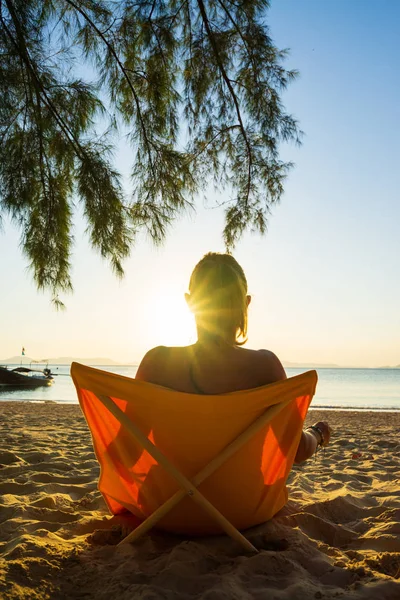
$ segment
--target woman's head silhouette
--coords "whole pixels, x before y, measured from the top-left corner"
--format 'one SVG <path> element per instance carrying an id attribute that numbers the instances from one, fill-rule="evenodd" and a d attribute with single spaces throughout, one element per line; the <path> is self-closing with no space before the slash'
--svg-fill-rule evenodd
<path id="1" fill-rule="evenodd" d="M 217 341 L 223 341 L 229 344 L 241 345 L 247 341 L 247 310 L 251 299 L 247 294 L 247 281 L 243 270 L 236 260 L 229 254 L 214 253 L 210 252 L 203 257 L 195 267 L 190 278 L 189 291 L 186 297 L 189 306 L 195 317 L 199 336 Z"/>

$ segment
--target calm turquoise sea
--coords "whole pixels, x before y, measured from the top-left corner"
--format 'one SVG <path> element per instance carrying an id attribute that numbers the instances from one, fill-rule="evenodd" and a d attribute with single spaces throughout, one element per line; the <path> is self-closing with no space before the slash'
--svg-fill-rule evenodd
<path id="1" fill-rule="evenodd" d="M 325 369 L 317 369 L 319 379 L 317 391 L 312 403 L 312 407 L 329 409 L 392 410 L 400 411 L 400 369 Z M 75 389 L 69 374 L 69 366 L 52 367 L 52 371 L 57 375 L 53 386 L 46 388 L 39 388 L 35 390 L 18 390 L 12 391 L 0 390 L 0 400 L 21 401 L 37 401 L 50 400 L 62 403 L 77 403 Z M 130 377 L 134 377 L 138 367 L 130 366 L 107 366 L 102 369 Z M 305 369 L 286 368 L 288 377 L 296 375 L 305 371 Z"/>

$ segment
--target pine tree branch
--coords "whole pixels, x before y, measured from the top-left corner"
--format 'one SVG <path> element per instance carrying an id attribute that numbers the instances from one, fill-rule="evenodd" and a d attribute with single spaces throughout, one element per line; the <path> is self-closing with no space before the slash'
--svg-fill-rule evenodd
<path id="1" fill-rule="evenodd" d="M 235 20 L 232 16 L 230 11 L 227 8 L 223 0 L 217 0 L 231 22 L 235 30 L 241 39 L 246 50 L 249 56 L 252 63 L 253 67 L 254 74 L 256 79 L 257 68 L 254 62 L 254 57 L 252 51 L 249 49 L 247 41 L 243 35 L 238 25 Z"/>
<path id="2" fill-rule="evenodd" d="M 193 69 L 193 41 L 192 24 L 190 10 L 190 5 L 188 2 L 187 7 L 187 20 L 189 31 L 189 53 L 191 69 Z"/>
<path id="3" fill-rule="evenodd" d="M 152 4 L 150 12 L 148 18 L 149 21 L 151 21 L 152 17 L 155 7 L 157 0 L 153 0 L 153 4 Z"/>
<path id="4" fill-rule="evenodd" d="M 191 156 L 189 161 L 187 162 L 189 163 L 193 162 L 196 158 L 206 150 L 208 146 L 212 144 L 220 135 L 234 129 L 239 128 L 240 128 L 240 124 L 236 124 L 222 129 L 217 133 L 206 143 L 202 149 L 198 151 L 195 155 Z"/>
<path id="5" fill-rule="evenodd" d="M 197 2 L 205 29 L 214 53 L 215 58 L 223 79 L 227 86 L 234 104 L 240 127 L 241 132 L 247 148 L 248 158 L 248 178 L 246 198 L 246 203 L 247 205 L 250 195 L 252 160 L 252 151 L 242 118 L 238 99 L 232 85 L 220 56 L 213 32 L 212 32 L 205 8 L 203 0 L 197 0 Z"/>
<path id="6" fill-rule="evenodd" d="M 168 68 L 167 62 L 165 58 L 164 52 L 159 39 L 158 35 L 154 26 L 154 23 L 150 17 L 149 22 L 152 30 L 156 39 L 157 45 L 159 50 L 162 57 L 162 60 L 164 64 L 165 69 L 167 70 Z"/>
<path id="7" fill-rule="evenodd" d="M 39 143 L 39 165 L 43 190 L 44 195 L 46 196 L 46 187 L 45 176 L 43 166 L 43 156 L 44 152 L 43 145 L 43 137 L 42 118 L 40 94 L 36 89 L 37 110 L 38 114 L 37 113 L 36 123 L 38 131 Z"/>
<path id="8" fill-rule="evenodd" d="M 2 132 L 2 135 L 0 140 L 0 144 L 3 142 L 8 132 L 14 124 L 15 122 L 24 110 L 25 107 L 24 106 L 20 109 L 19 109 L 12 119 L 8 124 L 5 130 L 5 131 Z"/>
<path id="9" fill-rule="evenodd" d="M 216 185 L 231 184 L 236 196 L 217 205 L 226 205 L 224 239 L 230 248 L 249 227 L 264 233 L 269 210 L 282 194 L 284 177 L 290 165 L 279 160 L 278 147 L 281 141 L 295 140 L 298 130 L 295 119 L 285 112 L 279 94 L 294 77 L 280 64 L 285 55 L 272 44 L 263 13 L 267 0 L 67 0 L 0 0 L 0 50 L 1 74 L 0 132 L 2 205 L 22 227 L 22 245 L 31 262 L 37 287 L 53 290 L 68 289 L 73 195 L 74 189 L 83 202 L 92 244 L 121 273 L 121 260 L 126 257 L 137 230 L 147 229 L 156 244 L 162 240 L 170 224 L 188 204 L 186 197 L 213 175 Z M 132 173 L 135 201 L 125 207 L 120 175 L 103 154 L 113 146 L 111 127 L 104 133 L 105 143 L 97 141 L 95 116 L 105 107 L 101 99 L 105 92 L 110 92 L 110 126 L 114 123 L 116 113 L 126 120 L 135 150 Z M 79 53 L 94 64 L 99 85 L 90 83 L 92 71 L 73 82 L 64 69 L 74 66 Z"/>
<path id="10" fill-rule="evenodd" d="M 2 15 L 0 15 L 0 20 L 7 35 L 21 57 L 31 75 L 34 86 L 37 90 L 43 94 L 47 105 L 64 133 L 67 137 L 68 141 L 74 145 L 77 154 L 81 159 L 84 154 L 79 141 L 64 121 L 51 100 L 48 96 L 39 76 L 32 62 L 27 48 L 25 42 L 23 33 L 17 16 L 13 6 L 11 0 L 5 0 L 7 8 L 9 12 L 17 33 L 18 41 L 15 40 L 11 32 L 5 22 Z"/>
<path id="11" fill-rule="evenodd" d="M 89 24 L 99 36 L 110 52 L 116 61 L 129 86 L 133 95 L 144 139 L 146 144 L 149 161 L 153 173 L 154 175 L 154 170 L 150 147 L 152 144 L 148 138 L 146 127 L 144 123 L 141 111 L 139 99 L 136 91 L 126 70 L 113 46 L 102 33 L 86 12 L 78 6 L 71 0 L 65 0 L 68 4 L 78 12 Z"/>
<path id="12" fill-rule="evenodd" d="M 172 25 L 178 16 L 181 10 L 184 6 L 188 4 L 188 0 L 183 0 L 183 1 L 174 15 L 169 16 L 165 16 L 166 20 L 167 18 L 171 20 L 170 26 Z"/>

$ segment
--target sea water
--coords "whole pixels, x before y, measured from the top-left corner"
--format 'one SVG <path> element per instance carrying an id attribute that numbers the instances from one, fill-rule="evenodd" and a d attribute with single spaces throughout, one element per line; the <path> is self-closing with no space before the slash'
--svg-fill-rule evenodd
<path id="1" fill-rule="evenodd" d="M 329 409 L 384 410 L 393 410 L 400 411 L 400 369 L 379 369 L 321 368 L 318 371 L 318 382 L 316 394 L 310 407 Z M 77 403 L 76 391 L 69 373 L 70 367 L 66 365 L 58 366 L 50 366 L 55 376 L 53 386 L 22 390 L 9 390 L 0 388 L 0 400 L 21 401 L 53 401 L 61 403 Z M 106 366 L 97 368 L 133 378 L 137 370 L 137 366 Z M 308 369 L 286 368 L 287 376 L 291 377 L 306 371 Z"/>

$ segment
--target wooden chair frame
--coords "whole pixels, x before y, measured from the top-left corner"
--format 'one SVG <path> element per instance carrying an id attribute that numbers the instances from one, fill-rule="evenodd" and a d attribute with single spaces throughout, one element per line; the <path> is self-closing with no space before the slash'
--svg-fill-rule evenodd
<path id="1" fill-rule="evenodd" d="M 293 400 L 292 398 L 271 406 L 234 440 L 190 481 L 185 477 L 126 415 L 113 401 L 109 396 L 97 395 L 100 401 L 141 445 L 180 485 L 182 489 L 178 491 L 155 511 L 133 531 L 121 541 L 119 545 L 136 541 L 144 534 L 152 528 L 155 524 L 187 495 L 204 509 L 220 526 L 228 535 L 238 542 L 248 552 L 258 553 L 258 551 L 250 541 L 243 535 L 197 490 L 197 486 L 208 477 L 253 436 L 285 407 Z"/>

